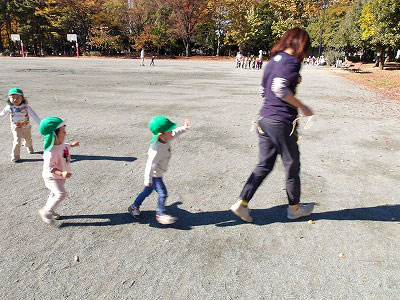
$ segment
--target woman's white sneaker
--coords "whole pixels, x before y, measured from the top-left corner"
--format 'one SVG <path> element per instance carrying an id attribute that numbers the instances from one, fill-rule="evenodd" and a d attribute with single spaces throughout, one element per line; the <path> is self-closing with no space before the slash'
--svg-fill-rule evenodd
<path id="1" fill-rule="evenodd" d="M 310 215 L 313 211 L 314 207 L 314 204 L 303 204 L 299 203 L 298 205 L 289 206 L 287 210 L 287 217 L 292 220 L 300 218 L 306 216 Z"/>
<path id="2" fill-rule="evenodd" d="M 233 213 L 239 217 L 244 221 L 249 223 L 253 221 L 253 219 L 250 215 L 250 211 L 248 207 L 242 205 L 242 200 L 240 200 L 233 205 L 232 205 L 230 209 Z"/>

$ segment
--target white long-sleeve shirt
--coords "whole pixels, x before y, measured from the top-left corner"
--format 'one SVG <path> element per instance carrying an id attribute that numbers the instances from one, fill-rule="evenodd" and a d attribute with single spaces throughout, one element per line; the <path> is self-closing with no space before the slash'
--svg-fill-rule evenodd
<path id="1" fill-rule="evenodd" d="M 158 142 L 158 140 L 151 145 L 148 151 L 148 159 L 146 164 L 144 180 L 144 184 L 147 185 L 152 183 L 152 177 L 163 177 L 163 174 L 167 171 L 168 165 L 171 155 L 171 141 L 186 131 L 186 128 L 183 126 L 177 128 L 172 131 L 172 139 L 165 143 Z"/>
<path id="2" fill-rule="evenodd" d="M 33 110 L 28 104 L 22 104 L 18 106 L 14 105 L 7 105 L 0 113 L 0 117 L 4 117 L 10 114 L 10 118 L 11 126 L 12 129 L 21 128 L 30 128 L 31 126 L 29 120 L 29 115 L 35 121 L 39 124 L 41 120 L 40 118 Z"/>

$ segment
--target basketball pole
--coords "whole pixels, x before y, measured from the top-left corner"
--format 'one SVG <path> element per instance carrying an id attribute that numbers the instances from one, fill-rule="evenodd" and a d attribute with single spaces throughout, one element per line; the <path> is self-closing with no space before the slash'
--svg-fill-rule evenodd
<path id="1" fill-rule="evenodd" d="M 25 57 L 25 55 L 23 42 L 21 39 L 21 51 L 22 57 Z"/>
<path id="2" fill-rule="evenodd" d="M 79 46 L 77 40 L 76 42 L 76 55 L 78 59 L 79 57 Z"/>

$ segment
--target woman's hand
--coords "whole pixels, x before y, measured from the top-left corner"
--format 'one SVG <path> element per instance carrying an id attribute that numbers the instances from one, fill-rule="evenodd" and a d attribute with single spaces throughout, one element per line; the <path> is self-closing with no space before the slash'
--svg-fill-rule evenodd
<path id="1" fill-rule="evenodd" d="M 299 107 L 302 112 L 304 116 L 312 116 L 313 114 L 312 110 L 307 106 L 303 104 Z"/>

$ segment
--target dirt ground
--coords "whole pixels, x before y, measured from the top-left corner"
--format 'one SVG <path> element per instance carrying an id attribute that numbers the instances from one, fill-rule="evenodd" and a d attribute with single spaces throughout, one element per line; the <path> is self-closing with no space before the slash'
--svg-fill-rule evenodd
<path id="1" fill-rule="evenodd" d="M 400 63 L 385 63 L 385 69 L 381 70 L 372 64 L 363 64 L 360 69 L 360 72 L 350 72 L 345 70 L 335 69 L 336 73 L 354 82 L 366 86 L 370 90 L 387 96 L 400 101 Z"/>
<path id="2" fill-rule="evenodd" d="M 303 79 L 297 95 L 313 108 L 316 114 L 316 122 L 310 130 L 301 129 L 302 201 L 318 203 L 311 217 L 292 222 L 285 217 L 287 201 L 284 186 L 284 170 L 280 161 L 250 203 L 254 224 L 244 224 L 227 209 L 238 199 L 239 193 L 257 160 L 257 136 L 250 130 L 252 117 L 257 114 L 262 101 L 257 92 L 262 71 L 235 69 L 232 62 L 169 60 L 156 61 L 156 67 L 139 67 L 139 60 L 107 59 L 68 59 L 2 58 L 0 62 L 0 93 L 5 97 L 8 89 L 16 85 L 23 89 L 33 108 L 41 117 L 58 116 L 67 119 L 67 141 L 79 140 L 82 146 L 73 149 L 72 176 L 66 186 L 70 196 L 60 206 L 61 219 L 56 227 L 47 226 L 37 217 L 37 210 L 45 203 L 48 193 L 41 176 L 42 158 L 40 153 L 29 155 L 22 150 L 22 164 L 10 163 L 12 138 L 8 119 L 0 120 L 0 240 L 0 299 L 389 299 L 397 298 L 400 291 L 400 207 L 399 203 L 400 165 L 400 102 L 369 91 L 323 68 L 305 66 L 302 71 Z M 147 128 L 149 118 L 163 114 L 181 125 L 186 117 L 191 120 L 192 130 L 173 142 L 173 152 L 165 182 L 169 192 L 168 211 L 179 218 L 179 223 L 169 227 L 158 225 L 155 220 L 156 194 L 143 203 L 143 220 L 136 223 L 126 209 L 142 189 L 146 154 L 151 136 Z M 34 148 L 42 151 L 42 140 L 37 124 L 33 124 Z"/>

